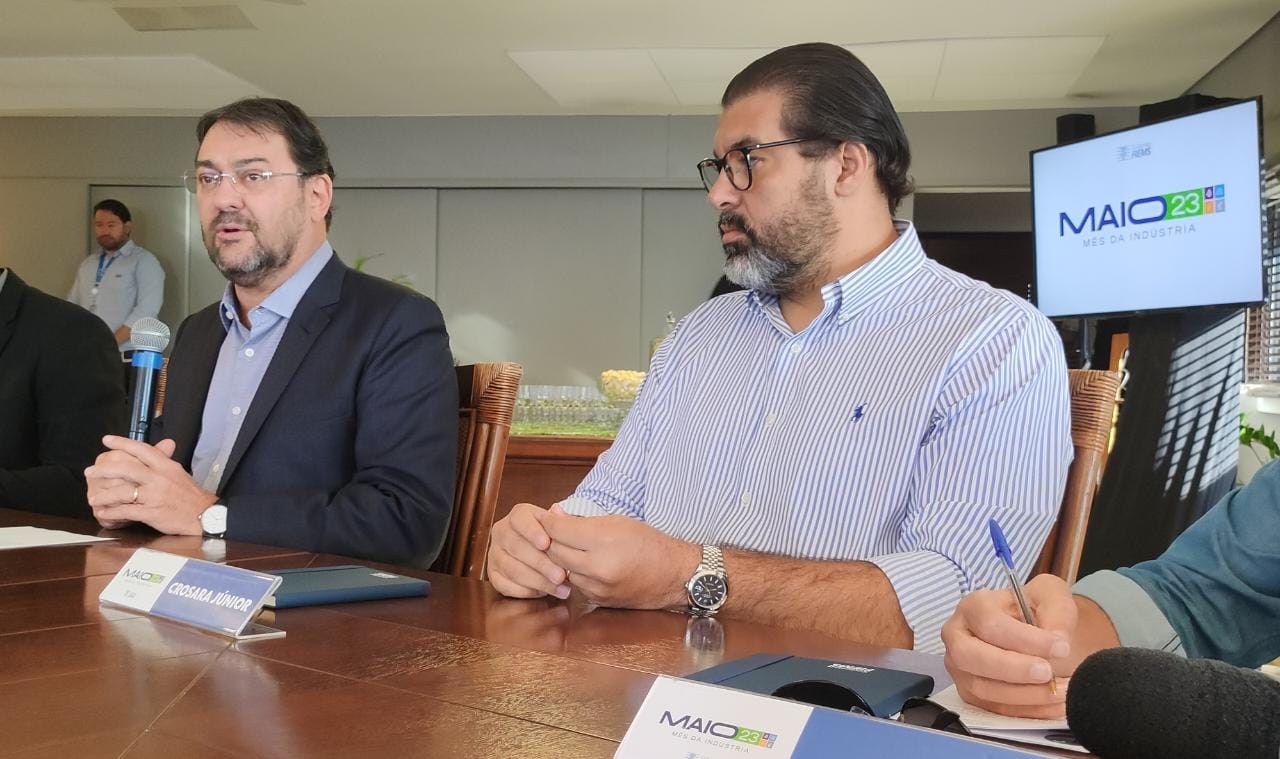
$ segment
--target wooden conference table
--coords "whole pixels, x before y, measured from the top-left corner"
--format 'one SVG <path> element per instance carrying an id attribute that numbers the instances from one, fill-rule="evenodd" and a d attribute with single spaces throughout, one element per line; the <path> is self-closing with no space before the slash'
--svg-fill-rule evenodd
<path id="1" fill-rule="evenodd" d="M 288 631 L 286 638 L 238 644 L 175 624 L 99 607 L 98 594 L 138 546 L 260 570 L 348 563 L 351 559 L 242 543 L 212 541 L 129 530 L 101 533 L 121 540 L 99 544 L 0 551 L 0 757 L 81 757 L 379 756 L 390 757 L 611 757 L 657 673 L 684 675 L 726 660 L 761 652 L 784 652 L 929 673 L 942 688 L 950 682 L 938 656 L 869 647 L 817 635 L 727 620 L 702 625 L 675 613 L 594 609 L 577 602 L 501 599 L 487 583 L 397 568 L 432 580 L 429 597 L 268 612 L 261 621 Z M 97 534 L 92 524 L 0 508 L 0 526 L 29 525 Z"/>

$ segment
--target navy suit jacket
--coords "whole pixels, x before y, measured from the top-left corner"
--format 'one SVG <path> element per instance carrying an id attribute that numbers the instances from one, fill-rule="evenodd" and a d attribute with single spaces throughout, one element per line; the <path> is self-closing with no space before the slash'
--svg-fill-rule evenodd
<path id="1" fill-rule="evenodd" d="M 353 556 L 374 561 L 429 566 L 441 549 L 452 513 L 458 428 L 457 384 L 443 318 L 433 300 L 392 283 L 351 270 L 334 255 L 299 302 L 251 404 L 224 467 L 217 494 L 228 509 L 228 539 Z M 165 406 L 149 432 L 152 443 L 170 437 L 176 442 L 175 459 L 190 471 L 211 380 L 225 332 L 215 304 L 186 318 L 177 334 L 170 359 Z"/>

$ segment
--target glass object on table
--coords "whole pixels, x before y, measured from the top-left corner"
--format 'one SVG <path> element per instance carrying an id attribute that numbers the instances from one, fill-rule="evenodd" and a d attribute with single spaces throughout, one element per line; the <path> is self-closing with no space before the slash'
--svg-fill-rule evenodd
<path id="1" fill-rule="evenodd" d="M 616 433 L 630 405 L 611 402 L 597 388 L 585 386 L 522 385 L 517 398 L 512 435 L 574 435 L 611 436 Z"/>
<path id="2" fill-rule="evenodd" d="M 671 334 L 676 325 L 676 321 L 672 312 L 667 311 L 665 325 L 663 334 L 654 338 L 650 341 L 648 358 L 651 362 L 656 351 L 666 337 Z"/>

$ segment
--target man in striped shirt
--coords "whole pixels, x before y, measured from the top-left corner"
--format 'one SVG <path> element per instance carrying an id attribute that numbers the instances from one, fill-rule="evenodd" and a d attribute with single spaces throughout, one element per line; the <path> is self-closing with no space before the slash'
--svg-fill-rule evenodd
<path id="1" fill-rule="evenodd" d="M 494 527 L 488 569 L 493 586 L 510 597 L 568 596 L 571 586 L 601 605 L 635 608 L 678 608 L 824 632 L 876 644 L 941 651 L 939 630 L 965 592 L 999 584 L 1002 574 L 987 537 L 987 519 L 999 518 L 1016 557 L 1031 562 L 1055 519 L 1071 455 L 1068 392 L 1062 346 L 1050 323 L 1022 299 L 959 275 L 926 258 L 911 224 L 891 218 L 902 197 L 911 191 L 907 138 L 884 90 L 857 57 L 834 45 L 810 44 L 781 49 L 752 63 L 727 86 L 712 157 L 698 164 L 719 222 L 728 276 L 749 290 L 715 298 L 686 317 L 655 354 L 646 381 L 615 442 L 571 497 L 548 510 L 522 503 Z"/>

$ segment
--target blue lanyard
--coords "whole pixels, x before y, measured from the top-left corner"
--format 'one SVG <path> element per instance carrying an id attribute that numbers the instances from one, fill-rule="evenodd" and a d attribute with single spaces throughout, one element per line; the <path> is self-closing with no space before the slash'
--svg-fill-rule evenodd
<path id="1" fill-rule="evenodd" d="M 95 287 L 100 284 L 106 271 L 114 261 L 118 255 L 108 258 L 104 250 L 100 255 L 95 278 Z"/>

